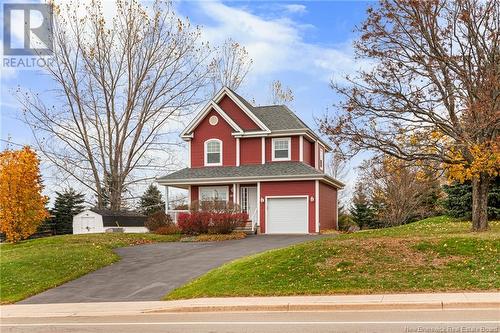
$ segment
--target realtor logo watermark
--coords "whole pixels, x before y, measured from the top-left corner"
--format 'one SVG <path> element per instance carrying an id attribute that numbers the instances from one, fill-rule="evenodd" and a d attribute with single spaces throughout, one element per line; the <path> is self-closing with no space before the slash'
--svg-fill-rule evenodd
<path id="1" fill-rule="evenodd" d="M 2 63 L 3 67 L 24 68 L 33 68 L 46 66 L 53 52 L 53 13 L 52 6 L 48 4 L 26 3 L 5 3 L 3 6 L 3 56 Z"/>

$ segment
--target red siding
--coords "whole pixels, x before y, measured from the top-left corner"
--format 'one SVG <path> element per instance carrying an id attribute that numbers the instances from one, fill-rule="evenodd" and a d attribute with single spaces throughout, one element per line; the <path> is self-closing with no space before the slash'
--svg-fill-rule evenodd
<path id="1" fill-rule="evenodd" d="M 308 140 L 304 138 L 303 143 L 303 145 L 304 163 L 314 167 L 314 155 L 313 157 L 314 151 L 314 143 L 312 143 Z"/>
<path id="2" fill-rule="evenodd" d="M 190 195 L 190 202 L 197 201 L 199 197 L 198 192 L 198 186 L 193 185 L 191 186 Z"/>
<path id="3" fill-rule="evenodd" d="M 261 182 L 260 189 L 260 194 L 261 198 L 265 198 L 267 196 L 276 196 L 299 195 L 308 195 L 309 197 L 315 195 L 315 180 L 309 181 L 296 181 L 274 182 Z M 309 233 L 315 233 L 315 203 L 309 200 Z M 266 215 L 265 207 L 265 203 L 260 202 L 260 228 L 261 233 L 265 233 L 266 227 L 266 223 L 265 219 Z"/>
<path id="4" fill-rule="evenodd" d="M 236 140 L 232 135 L 233 129 L 216 111 L 212 110 L 207 115 L 198 125 L 194 132 L 194 137 L 191 141 L 191 167 L 204 167 L 204 142 L 209 139 L 215 138 L 223 141 L 223 156 L 222 160 L 224 166 L 236 166 Z M 218 117 L 219 121 L 217 125 L 213 126 L 209 124 L 208 120 L 212 115 L 216 115 Z"/>
<path id="5" fill-rule="evenodd" d="M 319 215 L 320 229 L 321 231 L 331 229 L 338 229 L 337 218 L 337 189 L 326 184 L 320 182 L 319 195 Z"/>
<path id="6" fill-rule="evenodd" d="M 261 130 L 258 126 L 244 111 L 240 109 L 232 99 L 225 95 L 218 104 L 228 116 L 236 122 L 236 124 L 245 131 L 250 130 Z"/>
<path id="7" fill-rule="evenodd" d="M 260 137 L 256 138 L 240 138 L 240 165 L 249 164 L 261 164 L 262 160 L 262 152 L 261 148 L 262 144 L 262 141 Z"/>
<path id="8" fill-rule="evenodd" d="M 299 136 L 291 136 L 291 161 L 298 161 L 300 160 L 299 156 L 300 148 L 300 141 Z M 274 138 L 266 138 L 266 162 L 272 162 L 272 139 Z M 284 136 L 287 137 L 289 136 Z"/>

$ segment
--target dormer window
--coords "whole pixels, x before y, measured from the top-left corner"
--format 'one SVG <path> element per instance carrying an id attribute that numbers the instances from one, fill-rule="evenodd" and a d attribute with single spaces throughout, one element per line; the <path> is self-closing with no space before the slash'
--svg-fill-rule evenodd
<path id="1" fill-rule="evenodd" d="M 222 164 L 222 141 L 218 139 L 211 139 L 206 141 L 205 142 L 205 166 L 221 166 Z"/>
<path id="2" fill-rule="evenodd" d="M 273 138 L 272 143 L 272 161 L 287 161 L 291 160 L 291 138 L 287 137 L 289 138 Z"/>

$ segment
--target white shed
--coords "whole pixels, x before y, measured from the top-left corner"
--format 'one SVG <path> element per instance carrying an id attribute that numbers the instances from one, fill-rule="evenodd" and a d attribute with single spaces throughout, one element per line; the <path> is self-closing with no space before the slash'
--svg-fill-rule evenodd
<path id="1" fill-rule="evenodd" d="M 87 209 L 78 214 L 73 217 L 73 234 L 99 233 L 110 232 L 141 233 L 147 232 L 148 231 L 144 224 L 146 220 L 146 216 L 132 211 L 115 211 L 105 210 Z"/>

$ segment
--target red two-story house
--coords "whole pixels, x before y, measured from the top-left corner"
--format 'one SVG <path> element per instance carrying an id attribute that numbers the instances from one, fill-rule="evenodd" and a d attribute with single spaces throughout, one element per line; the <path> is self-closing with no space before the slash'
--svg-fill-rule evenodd
<path id="1" fill-rule="evenodd" d="M 236 202 L 249 216 L 254 227 L 264 234 L 284 233 L 317 233 L 324 229 L 337 229 L 337 190 L 343 187 L 342 183 L 325 174 L 325 154 L 332 149 L 293 113 L 286 106 L 280 105 L 263 106 L 256 107 L 228 88 L 223 88 L 201 111 L 180 135 L 189 144 L 189 167 L 157 179 L 158 183 L 162 185 L 188 189 L 190 201 L 216 199 Z"/>

